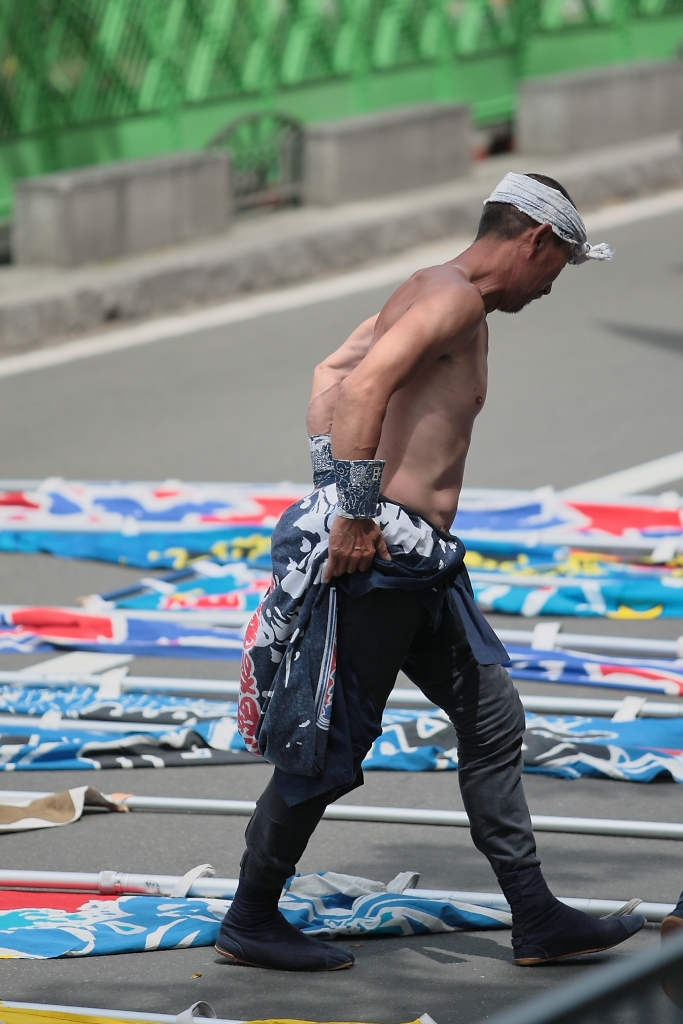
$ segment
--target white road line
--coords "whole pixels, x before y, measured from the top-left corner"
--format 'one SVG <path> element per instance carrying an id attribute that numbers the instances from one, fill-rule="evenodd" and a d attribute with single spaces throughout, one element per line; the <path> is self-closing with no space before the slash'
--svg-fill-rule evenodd
<path id="1" fill-rule="evenodd" d="M 610 205 L 588 213 L 584 218 L 588 231 L 601 230 L 631 224 L 643 220 L 677 212 L 683 209 L 683 188 L 623 203 Z"/>
<path id="2" fill-rule="evenodd" d="M 683 451 L 656 459 L 646 463 L 577 485 L 561 492 L 561 496 L 567 498 L 584 498 L 593 496 L 630 495 L 646 493 L 648 488 L 655 487 L 683 478 Z"/>
<path id="3" fill-rule="evenodd" d="M 234 300 L 222 305 L 145 322 L 141 324 L 0 359 L 0 378 L 21 374 L 170 339 L 205 329 L 224 326 L 298 308 L 400 282 L 422 266 L 445 262 L 470 244 L 471 237 L 455 237 L 435 244 L 414 249 L 396 259 L 353 272 L 285 289 Z"/>
<path id="4" fill-rule="evenodd" d="M 0 359 L 0 378 L 9 377 L 178 337 L 195 331 L 229 325 L 358 293 L 399 282 L 422 266 L 443 262 L 459 252 L 470 243 L 471 237 L 459 236 L 413 249 L 394 259 L 353 272 L 297 286 L 232 301 L 219 306 L 157 319 L 133 326 Z M 625 225 L 683 210 L 683 188 L 662 194 L 603 208 L 587 215 L 585 219 L 589 230 L 594 231 Z"/>

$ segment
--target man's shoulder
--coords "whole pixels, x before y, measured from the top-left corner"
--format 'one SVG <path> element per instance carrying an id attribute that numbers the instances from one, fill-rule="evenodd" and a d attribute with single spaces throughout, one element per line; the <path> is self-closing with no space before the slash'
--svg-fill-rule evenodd
<path id="1" fill-rule="evenodd" d="M 485 317 L 485 308 L 483 299 L 480 291 L 459 268 L 447 264 L 426 268 L 418 272 L 414 277 L 419 286 L 424 300 L 435 305 L 447 316 L 450 312 L 459 319 L 475 324 L 481 322 Z"/>

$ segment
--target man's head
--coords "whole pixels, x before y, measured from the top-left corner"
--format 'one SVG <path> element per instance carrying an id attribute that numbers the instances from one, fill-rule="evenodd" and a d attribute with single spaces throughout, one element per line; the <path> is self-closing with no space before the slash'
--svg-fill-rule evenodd
<path id="1" fill-rule="evenodd" d="M 507 312 L 517 312 L 536 298 L 549 293 L 553 283 L 567 262 L 578 264 L 590 259 L 610 259 L 613 253 L 607 245 L 590 246 L 586 239 L 585 226 L 570 196 L 560 183 L 545 175 L 532 173 L 524 175 L 508 173 L 486 202 L 478 230 L 477 241 L 493 242 L 506 268 L 498 308 Z"/>

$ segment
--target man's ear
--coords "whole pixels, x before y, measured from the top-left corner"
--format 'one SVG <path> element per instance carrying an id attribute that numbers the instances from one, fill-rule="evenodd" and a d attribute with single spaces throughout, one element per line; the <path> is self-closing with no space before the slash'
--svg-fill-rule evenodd
<path id="1" fill-rule="evenodd" d="M 530 254 L 531 258 L 545 250 L 548 244 L 553 242 L 553 231 L 550 224 L 546 223 L 544 224 L 539 224 L 538 227 L 534 228 L 529 239 L 530 249 Z"/>

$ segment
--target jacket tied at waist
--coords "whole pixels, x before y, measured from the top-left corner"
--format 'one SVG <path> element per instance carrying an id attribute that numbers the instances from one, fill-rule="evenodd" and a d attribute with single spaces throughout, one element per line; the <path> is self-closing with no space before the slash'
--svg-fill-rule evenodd
<path id="1" fill-rule="evenodd" d="M 283 772 L 316 778 L 323 772 L 337 673 L 337 589 L 359 596 L 378 587 L 424 592 L 427 604 L 433 592 L 435 608 L 442 605 L 444 589 L 449 603 L 459 614 L 475 658 L 483 666 L 508 662 L 507 652 L 476 605 L 464 561 L 465 548 L 460 540 L 436 528 L 415 512 L 382 497 L 377 518 L 393 560 L 375 559 L 371 570 L 341 577 L 329 585 L 322 580 L 328 556 L 330 529 L 336 513 L 336 488 L 331 484 L 312 493 L 286 510 L 274 531 L 272 541 L 273 578 L 270 589 L 248 625 L 244 639 L 238 717 L 239 730 L 250 752 L 263 756 Z"/>

